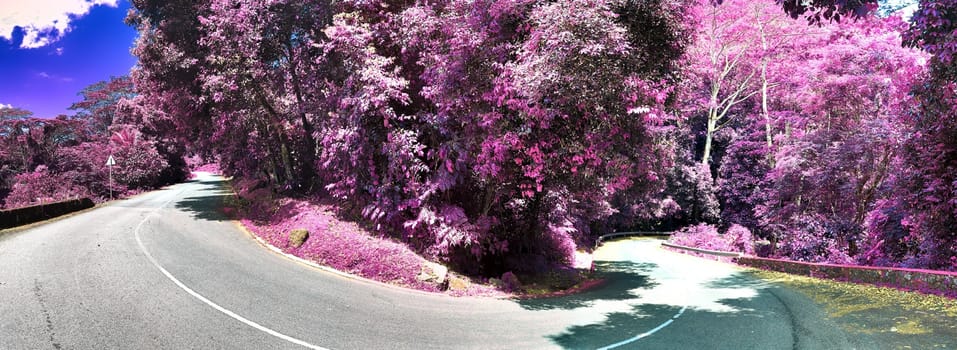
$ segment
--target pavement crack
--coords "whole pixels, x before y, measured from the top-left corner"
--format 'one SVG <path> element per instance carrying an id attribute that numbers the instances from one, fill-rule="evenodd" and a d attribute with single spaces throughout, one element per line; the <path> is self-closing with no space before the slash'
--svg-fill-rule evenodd
<path id="1" fill-rule="evenodd" d="M 50 313 L 47 308 L 46 299 L 43 294 L 42 285 L 37 278 L 36 280 L 35 278 L 34 293 L 40 305 L 41 312 L 44 317 L 46 325 L 46 330 L 49 337 L 50 342 L 54 349 L 59 350 L 63 347 L 55 340 L 55 334 L 54 327 Z"/>

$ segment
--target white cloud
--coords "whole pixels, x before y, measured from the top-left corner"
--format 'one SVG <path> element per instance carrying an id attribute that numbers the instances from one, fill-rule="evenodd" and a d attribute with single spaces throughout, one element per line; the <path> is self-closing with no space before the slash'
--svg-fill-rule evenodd
<path id="1" fill-rule="evenodd" d="M 91 7 L 98 5 L 117 6 L 118 0 L 0 0 L 0 37 L 12 42 L 15 27 L 20 27 L 25 32 L 20 48 L 40 48 L 58 40 L 64 35 L 71 30 L 70 22 L 87 14 Z"/>
<path id="2" fill-rule="evenodd" d="M 63 82 L 72 82 L 74 79 L 70 77 L 63 76 L 52 74 L 47 73 L 47 72 L 42 71 L 37 73 L 36 72 L 36 76 L 41 78 L 53 80 Z"/>
<path id="3" fill-rule="evenodd" d="M 14 107 L 10 104 L 6 104 L 0 103 L 0 109 L 11 108 L 13 108 Z"/>

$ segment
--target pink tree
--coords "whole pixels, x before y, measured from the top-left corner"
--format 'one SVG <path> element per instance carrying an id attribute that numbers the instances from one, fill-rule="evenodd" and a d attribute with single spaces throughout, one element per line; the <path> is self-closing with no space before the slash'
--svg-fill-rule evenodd
<path id="1" fill-rule="evenodd" d="M 120 100 L 132 98 L 135 94 L 133 90 L 133 83 L 127 75 L 122 77 L 114 77 L 107 81 L 100 81 L 85 88 L 79 93 L 84 99 L 71 105 L 70 109 L 76 111 L 73 118 L 83 120 L 86 124 L 85 137 L 107 137 L 109 133 L 109 127 L 114 124 L 117 114 L 116 107 Z"/>
<path id="2" fill-rule="evenodd" d="M 705 139 L 701 159 L 701 164 L 710 165 L 713 140 L 716 133 L 730 122 L 738 114 L 731 109 L 758 93 L 754 83 L 757 69 L 749 60 L 749 52 L 754 50 L 758 44 L 752 34 L 750 24 L 751 18 L 739 15 L 747 10 L 748 1 L 729 1 L 719 5 L 709 1 L 701 1 L 695 9 L 697 24 L 696 29 L 697 39 L 688 51 L 687 61 L 691 75 L 689 90 L 695 97 L 687 113 L 696 114 L 698 110 L 703 110 L 705 124 L 704 135 Z"/>
<path id="3" fill-rule="evenodd" d="M 957 224 L 957 171 L 957 113 L 957 70 L 954 59 L 957 48 L 957 21 L 957 2 L 950 0 L 938 1 L 921 1 L 919 9 L 913 16 L 911 25 L 904 35 L 907 45 L 922 49 L 931 55 L 928 74 L 922 77 L 915 90 L 918 110 L 904 119 L 909 131 L 900 156 L 895 164 L 897 171 L 893 180 L 893 193 L 869 215 L 868 234 L 872 241 L 865 257 L 872 263 L 957 270 L 957 238 L 953 229 Z"/>
<path id="4" fill-rule="evenodd" d="M 185 130 L 191 135 L 209 135 L 199 143 L 211 145 L 221 156 L 226 170 L 236 175 L 267 178 L 279 186 L 306 181 L 310 166 L 327 191 L 349 207 L 359 207 L 369 221 L 422 249 L 457 261 L 466 267 L 504 268 L 509 258 L 532 257 L 544 263 L 568 260 L 576 236 L 585 234 L 592 221 L 609 217 L 613 197 L 630 206 L 662 188 L 658 169 L 667 164 L 670 150 L 661 130 L 670 118 L 666 110 L 674 61 L 684 46 L 674 4 L 594 0 L 549 4 L 526 1 L 444 1 L 436 3 L 353 2 L 305 4 L 269 1 L 238 2 L 224 0 L 173 7 L 144 1 L 135 3 L 140 12 L 132 17 L 147 33 L 136 47 L 143 63 L 134 77 L 143 107 L 137 112 L 148 125 L 168 120 L 168 130 Z M 198 19 L 197 28 L 177 29 L 166 23 L 191 23 L 191 15 Z M 172 105 L 204 106 L 202 112 Z M 200 43 L 193 48 L 187 38 Z"/>
<path id="5" fill-rule="evenodd" d="M 781 254 L 806 260 L 825 260 L 848 262 L 861 251 L 861 244 L 868 244 L 862 234 L 866 215 L 874 207 L 891 172 L 892 162 L 905 136 L 901 121 L 911 112 L 908 92 L 916 76 L 923 70 L 923 55 L 913 50 L 901 48 L 899 32 L 903 23 L 897 18 L 883 19 L 869 18 L 834 26 L 830 34 L 817 48 L 810 50 L 807 63 L 819 75 L 807 85 L 811 92 L 804 106 L 808 113 L 793 121 L 792 137 L 781 145 L 775 156 L 777 161 L 767 177 L 771 182 L 771 191 L 765 202 L 756 208 L 763 229 L 783 244 Z"/>
<path id="6" fill-rule="evenodd" d="M 795 72 L 795 66 L 802 66 L 795 61 L 805 56 L 805 52 L 820 41 L 819 35 L 825 34 L 822 29 L 808 26 L 805 22 L 791 19 L 772 0 L 762 1 L 726 1 L 719 5 L 711 1 L 700 1 L 695 8 L 693 19 L 696 23 L 697 40 L 689 49 L 685 61 L 688 67 L 687 92 L 691 98 L 686 105 L 686 114 L 695 115 L 700 114 L 704 125 L 704 142 L 701 162 L 706 165 L 710 163 L 714 149 L 714 138 L 724 127 L 735 124 L 736 119 L 757 115 L 764 120 L 766 141 L 771 148 L 775 133 L 773 116 L 775 109 L 794 87 L 789 84 L 789 80 L 808 76 Z M 755 104 L 760 108 L 755 111 Z"/>

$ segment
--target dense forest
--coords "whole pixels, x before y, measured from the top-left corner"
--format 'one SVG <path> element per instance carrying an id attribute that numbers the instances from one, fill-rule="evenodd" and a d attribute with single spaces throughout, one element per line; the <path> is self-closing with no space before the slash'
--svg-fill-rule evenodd
<path id="1" fill-rule="evenodd" d="M 130 193 L 185 179 L 188 174 L 186 155 L 217 160 L 225 174 L 282 195 L 321 197 L 336 202 L 343 215 L 359 219 L 383 235 L 399 239 L 425 255 L 469 271 L 493 275 L 569 263 L 576 249 L 613 230 L 672 230 L 686 242 L 799 260 L 957 270 L 957 63 L 957 0 L 921 0 L 917 12 L 907 21 L 869 1 L 511 0 L 360 1 L 226 0 L 135 0 L 127 21 L 141 32 L 133 51 L 140 61 L 128 76 L 96 84 L 82 91 L 73 116 L 38 118 L 18 108 L 0 108 L 0 199 L 7 208 L 76 196 L 104 199 L 107 192 Z M 110 153 L 117 155 L 116 182 L 110 186 L 102 164 Z"/>

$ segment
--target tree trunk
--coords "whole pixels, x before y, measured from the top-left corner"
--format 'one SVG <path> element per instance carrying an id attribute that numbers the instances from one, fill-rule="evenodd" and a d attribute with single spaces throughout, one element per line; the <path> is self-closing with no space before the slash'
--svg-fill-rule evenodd
<path id="1" fill-rule="evenodd" d="M 298 75 L 298 66 L 291 43 L 287 43 L 287 50 L 290 63 L 290 75 L 293 88 L 297 103 L 298 112 L 303 128 L 304 137 L 302 153 L 299 155 L 300 171 L 299 177 L 302 185 L 306 186 L 308 191 L 311 189 L 315 175 L 314 166 L 313 164 L 317 148 L 317 144 L 313 135 L 314 129 L 305 112 L 304 100 L 301 86 L 301 82 Z"/>
<path id="2" fill-rule="evenodd" d="M 717 112 L 713 107 L 709 111 L 709 116 L 707 124 L 705 144 L 702 159 L 702 165 L 708 166 L 710 162 L 710 155 L 711 153 L 714 134 L 716 130 L 717 124 L 716 116 Z"/>

